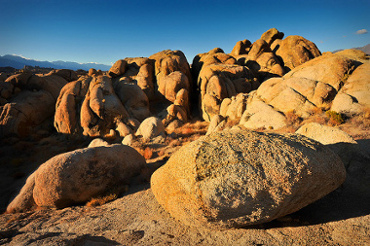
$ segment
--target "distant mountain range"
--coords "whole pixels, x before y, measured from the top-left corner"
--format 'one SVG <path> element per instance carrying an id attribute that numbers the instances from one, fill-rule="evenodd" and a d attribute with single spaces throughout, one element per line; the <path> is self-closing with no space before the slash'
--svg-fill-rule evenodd
<path id="1" fill-rule="evenodd" d="M 357 49 L 362 51 L 366 53 L 368 55 L 370 55 L 370 44 L 368 44 L 362 47 L 356 47 L 352 49 Z M 343 50 L 344 49 L 341 49 L 333 51 L 333 53 L 335 53 Z"/>
<path id="2" fill-rule="evenodd" d="M 22 57 L 15 55 L 5 55 L 0 57 L 0 67 L 12 67 L 17 69 L 21 69 L 25 66 L 31 66 L 35 67 L 35 66 L 47 68 L 62 69 L 66 69 L 77 70 L 79 69 L 88 70 L 91 68 L 99 69 L 103 71 L 108 71 L 111 66 L 103 64 L 91 63 L 81 63 L 65 61 L 51 61 L 53 62 L 45 61 L 39 61 Z"/>
<path id="3" fill-rule="evenodd" d="M 368 44 L 362 47 L 354 48 L 357 49 L 362 50 L 364 52 L 369 55 L 370 55 L 370 44 Z"/>

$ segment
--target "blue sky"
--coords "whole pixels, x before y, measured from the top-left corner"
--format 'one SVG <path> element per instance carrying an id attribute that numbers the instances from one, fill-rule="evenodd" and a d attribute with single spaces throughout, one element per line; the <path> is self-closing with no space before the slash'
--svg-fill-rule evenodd
<path id="1" fill-rule="evenodd" d="M 129 1 L 90 0 L 86 1 L 26 0 L 0 0 L 1 11 L 0 22 L 0 55 L 15 54 L 34 59 L 51 61 L 58 60 L 109 64 L 126 57 L 148 56 L 164 49 L 178 49 L 184 52 L 190 63 L 196 54 L 206 52 L 215 47 L 220 47 L 228 54 L 238 40 L 248 39 L 253 42 L 260 38 L 261 34 L 273 26 L 287 35 L 300 35 L 314 42 L 322 52 L 340 49 L 363 46 L 370 43 L 370 33 L 356 34 L 358 30 L 364 29 L 370 32 L 370 1 L 351 0 L 291 1 L 221 1 L 183 0 L 161 1 L 157 0 Z"/>

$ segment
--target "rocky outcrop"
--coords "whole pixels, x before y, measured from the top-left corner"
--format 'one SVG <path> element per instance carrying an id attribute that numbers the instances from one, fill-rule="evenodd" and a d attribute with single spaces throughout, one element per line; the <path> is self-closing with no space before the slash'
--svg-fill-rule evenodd
<path id="1" fill-rule="evenodd" d="M 177 92 L 182 89 L 187 89 L 185 90 L 190 91 L 192 87 L 192 79 L 189 65 L 185 56 L 182 52 L 178 50 L 174 51 L 169 50 L 165 50 L 157 53 L 148 58 L 155 61 L 155 74 L 159 93 L 171 102 L 174 102 Z"/>
<path id="2" fill-rule="evenodd" d="M 95 76 L 91 77 L 82 77 L 77 81 L 70 84 L 63 88 L 58 99 L 56 106 L 56 111 L 54 120 L 54 124 L 58 132 L 69 134 L 81 134 L 94 137 L 111 135 L 112 131 L 123 137 L 135 129 L 130 120 L 132 118 L 141 121 L 150 116 L 148 98 L 142 90 L 136 84 L 124 81 L 118 80 L 113 84 L 111 79 L 106 76 Z"/>
<path id="3" fill-rule="evenodd" d="M 135 58 L 127 58 L 119 60 L 113 65 L 109 72 L 109 74 L 113 79 L 114 84 L 118 80 L 127 82 L 138 85 L 150 100 L 155 99 L 155 90 L 154 86 L 155 84 L 154 69 L 154 65 L 152 61 L 148 58 L 140 57 Z"/>
<path id="4" fill-rule="evenodd" d="M 281 112 L 286 113 L 290 111 L 294 111 L 301 117 L 308 117 L 313 109 L 317 107 L 322 107 L 326 105 L 330 105 L 336 95 L 338 90 L 345 84 L 348 77 L 356 67 L 356 61 L 332 54 L 328 54 L 314 59 L 296 68 L 281 78 L 273 78 L 266 81 L 257 89 L 257 96 L 261 98 L 264 102 L 269 104 Z"/>
<path id="5" fill-rule="evenodd" d="M 26 71 L 20 74 L 14 75 L 6 79 L 6 81 L 1 84 L 1 89 L 0 93 L 1 98 L 0 119 L 0 136 L 7 136 L 13 134 L 20 136 L 25 136 L 36 131 L 39 125 L 54 115 L 55 109 L 55 103 L 62 87 L 72 80 L 77 79 L 77 75 L 72 70 L 55 70 L 46 75 L 34 75 L 30 72 Z"/>
<path id="6" fill-rule="evenodd" d="M 198 78 L 199 74 L 203 67 L 214 64 L 229 64 L 229 65 L 237 63 L 235 59 L 235 58 L 230 55 L 224 53 L 224 51 L 220 48 L 214 48 L 208 52 L 199 54 L 194 57 L 192 65 L 192 71 L 193 79 L 198 82 L 197 83 L 198 88 L 199 87 L 199 83 Z"/>
<path id="7" fill-rule="evenodd" d="M 274 47 L 275 53 L 277 56 L 281 58 L 284 64 L 285 70 L 289 71 L 302 64 L 312 59 L 321 55 L 321 53 L 318 49 L 314 43 L 300 36 L 288 36 L 279 43 L 278 48 Z"/>
<path id="8" fill-rule="evenodd" d="M 235 57 L 236 56 L 242 55 L 244 54 L 248 54 L 248 53 L 250 49 L 252 44 L 249 40 L 245 39 L 246 40 L 238 41 L 236 44 L 230 54 L 231 55 Z"/>
<path id="9" fill-rule="evenodd" d="M 356 69 L 347 79 L 337 95 L 334 99 L 332 105 L 331 110 L 350 116 L 360 114 L 370 107 L 370 63 L 365 63 L 356 68 Z"/>
<path id="10" fill-rule="evenodd" d="M 259 84 L 251 71 L 247 67 L 235 65 L 218 64 L 214 64 L 203 68 L 199 76 L 198 82 L 200 89 L 200 95 L 202 115 L 203 119 L 209 122 L 213 116 L 219 114 L 221 104 L 223 99 L 235 96 L 239 93 L 246 93 L 258 88 Z"/>
<path id="11" fill-rule="evenodd" d="M 123 190 L 123 186 L 129 183 L 130 178 L 138 174 L 146 165 L 145 159 L 133 148 L 123 145 L 112 145 L 108 147 L 92 147 L 73 151 L 55 156 L 43 164 L 28 178 L 26 183 L 19 194 L 7 208 L 7 212 L 18 212 L 28 210 L 33 206 L 63 208 L 71 205 L 84 203 L 95 197 L 101 196 L 113 191 L 118 193 Z"/>
<path id="12" fill-rule="evenodd" d="M 270 29 L 261 35 L 261 39 L 265 41 L 270 47 L 274 41 L 277 40 L 282 40 L 284 36 L 284 34 L 283 32 L 279 32 L 276 28 L 272 28 Z"/>
<path id="13" fill-rule="evenodd" d="M 284 70 L 282 65 L 279 59 L 275 55 L 266 41 L 262 39 L 260 39 L 253 43 L 248 54 L 244 55 L 236 56 L 239 64 L 246 66 L 257 74 L 260 82 L 262 82 L 272 77 L 279 77 L 284 75 Z"/>
<path id="14" fill-rule="evenodd" d="M 172 156 L 169 161 L 152 175 L 151 182 L 152 191 L 160 204 L 175 218 L 189 225 L 221 228 L 230 227 L 239 227 L 263 223 L 294 212 L 321 198 L 335 189 L 344 182 L 346 174 L 344 166 L 339 157 L 328 148 L 318 143 L 300 135 L 282 135 L 238 130 L 217 132 L 201 138 L 183 147 Z"/>

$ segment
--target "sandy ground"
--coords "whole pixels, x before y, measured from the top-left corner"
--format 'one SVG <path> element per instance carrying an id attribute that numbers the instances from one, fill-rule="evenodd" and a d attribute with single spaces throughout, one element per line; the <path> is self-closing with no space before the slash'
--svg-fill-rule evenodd
<path id="1" fill-rule="evenodd" d="M 0 244 L 13 245 L 197 245 L 370 245 L 370 158 L 370 141 L 369 130 L 357 128 L 350 125 L 342 124 L 341 128 L 356 138 L 362 152 L 353 157 L 347 172 L 346 182 L 339 188 L 327 196 L 295 213 L 262 225 L 246 228 L 217 231 L 199 227 L 188 227 L 172 218 L 157 202 L 150 188 L 149 180 L 150 174 L 163 164 L 171 153 L 167 145 L 161 149 L 166 149 L 164 156 L 157 156 L 160 150 L 156 150 L 152 159 L 148 161 L 149 171 L 145 176 L 136 178 L 125 194 L 116 200 L 101 206 L 94 207 L 80 206 L 71 207 L 60 210 L 38 210 L 33 212 L 14 214 L 4 214 L 0 216 Z M 60 136 L 50 136 L 37 140 L 29 140 L 20 142 L 16 139 L 4 141 L 0 144 L 1 162 L 0 168 L 1 182 L 1 208 L 4 210 L 11 197 L 15 195 L 24 182 L 26 177 L 40 164 L 52 156 L 56 154 L 87 145 L 88 141 L 80 141 L 71 146 L 71 140 Z M 181 144 L 195 139 L 198 132 L 187 130 L 183 134 L 179 134 L 173 139 L 166 142 L 175 151 Z"/>

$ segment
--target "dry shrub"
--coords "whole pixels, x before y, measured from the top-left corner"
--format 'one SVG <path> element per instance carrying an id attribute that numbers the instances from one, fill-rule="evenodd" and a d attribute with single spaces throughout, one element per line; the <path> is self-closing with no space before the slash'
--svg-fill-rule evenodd
<path id="1" fill-rule="evenodd" d="M 208 122 L 200 121 L 197 121 L 193 122 L 189 122 L 185 124 L 181 127 L 177 128 L 174 132 L 177 134 L 184 135 L 189 135 L 187 136 L 194 134 L 205 134 L 207 131 L 209 123 Z"/>
<path id="2" fill-rule="evenodd" d="M 107 195 L 91 198 L 92 199 L 88 202 L 86 204 L 87 207 L 93 207 L 102 205 L 117 199 L 120 194 L 128 191 L 128 187 L 126 184 L 125 186 L 119 187 L 114 188 L 110 190 L 106 193 Z"/>
<path id="3" fill-rule="evenodd" d="M 118 198 L 117 194 L 112 194 L 105 196 L 101 197 L 93 198 L 87 203 L 86 202 L 86 206 L 91 207 L 99 206 L 114 200 Z"/>
<path id="4" fill-rule="evenodd" d="M 326 111 L 325 115 L 329 118 L 328 124 L 332 126 L 336 126 L 341 124 L 345 122 L 344 121 L 342 114 L 339 113 L 334 111 Z"/>
<path id="5" fill-rule="evenodd" d="M 298 128 L 302 122 L 302 118 L 296 114 L 295 110 L 292 110 L 285 113 L 285 114 L 287 126 L 291 127 L 295 131 L 294 129 L 298 129 Z"/>
<path id="6" fill-rule="evenodd" d="M 240 119 L 231 120 L 228 118 L 226 123 L 225 128 L 232 128 L 234 126 L 239 124 L 240 120 Z"/>
<path id="7" fill-rule="evenodd" d="M 146 160 L 150 159 L 153 155 L 153 149 L 148 147 L 147 146 L 144 150 L 143 156 Z"/>
<path id="8" fill-rule="evenodd" d="M 354 126 L 358 126 L 364 129 L 369 129 L 370 127 L 370 108 L 365 108 L 362 113 L 351 118 L 350 123 L 354 125 Z"/>

